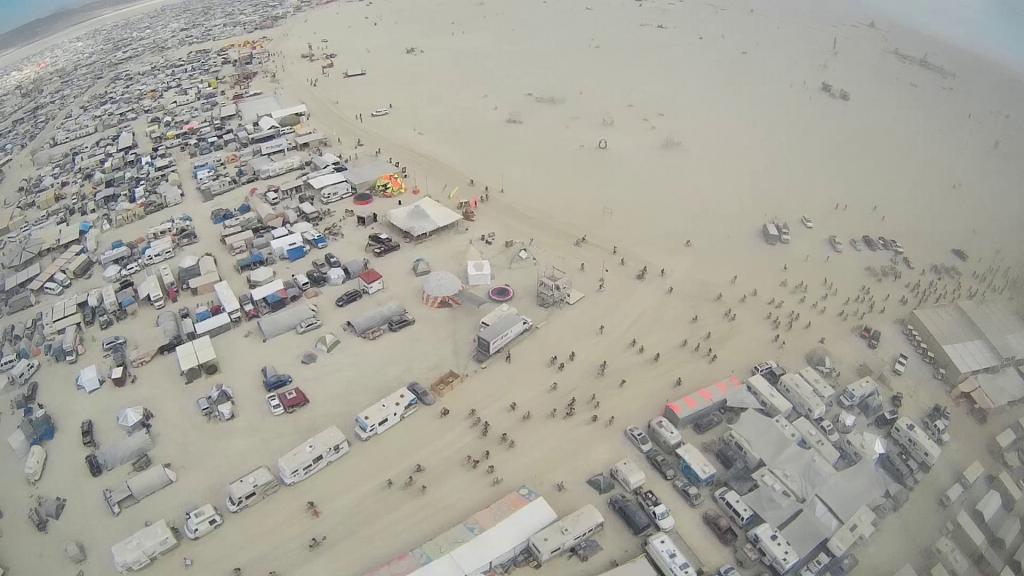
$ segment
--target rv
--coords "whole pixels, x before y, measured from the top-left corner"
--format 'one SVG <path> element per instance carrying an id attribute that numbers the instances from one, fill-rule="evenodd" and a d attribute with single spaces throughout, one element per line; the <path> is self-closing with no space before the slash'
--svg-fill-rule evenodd
<path id="1" fill-rule="evenodd" d="M 492 325 L 479 331 L 476 340 L 476 347 L 475 358 L 482 362 L 488 359 L 516 338 L 527 331 L 532 327 L 532 320 L 517 314 L 512 314 L 499 319 Z"/>
<path id="2" fill-rule="evenodd" d="M 348 453 L 350 448 L 348 440 L 338 428 L 332 425 L 278 459 L 278 473 L 282 482 L 286 485 L 291 485 L 299 482 L 311 476 Z"/>
<path id="3" fill-rule="evenodd" d="M 261 466 L 229 484 L 226 506 L 230 512 L 236 513 L 261 501 L 268 496 L 273 494 L 280 488 L 280 484 L 267 467 Z"/>
<path id="4" fill-rule="evenodd" d="M 644 548 L 652 562 L 664 576 L 697 576 L 696 571 L 669 536 L 664 533 L 657 533 L 647 538 Z"/>
<path id="5" fill-rule="evenodd" d="M 790 402 L 797 413 L 811 420 L 816 420 L 825 416 L 826 408 L 824 403 L 811 386 L 798 374 L 785 374 L 779 380 L 777 387 L 779 391 Z"/>
<path id="6" fill-rule="evenodd" d="M 671 453 L 683 443 L 682 436 L 677 428 L 663 416 L 658 416 L 649 421 L 649 431 L 652 441 L 665 451 Z"/>
<path id="7" fill-rule="evenodd" d="M 171 238 L 163 238 L 152 242 L 143 254 L 143 263 L 148 266 L 170 259 L 174 256 L 174 245 Z"/>
<path id="8" fill-rule="evenodd" d="M 100 255 L 100 262 L 101 266 L 106 266 L 110 264 L 128 259 L 132 253 L 131 249 L 124 245 L 122 245 L 115 248 L 113 248 Z"/>
<path id="9" fill-rule="evenodd" d="M 223 519 L 217 508 L 210 504 L 205 504 L 191 511 L 185 513 L 184 531 L 186 536 L 192 540 L 197 540 L 223 525 Z"/>
<path id="10" fill-rule="evenodd" d="M 778 229 L 774 223 L 768 222 L 763 225 L 763 230 L 762 230 L 765 241 L 770 245 L 776 245 L 780 240 L 780 234 Z"/>
<path id="11" fill-rule="evenodd" d="M 172 531 L 165 520 L 161 519 L 143 528 L 124 540 L 115 544 L 111 548 L 115 570 L 121 573 L 134 572 L 142 569 L 161 556 L 178 546 L 178 542 Z"/>
<path id="12" fill-rule="evenodd" d="M 786 398 L 761 375 L 755 375 L 745 380 L 745 387 L 758 402 L 767 416 L 772 417 L 781 415 L 788 418 L 792 412 L 793 406 Z"/>
<path id="13" fill-rule="evenodd" d="M 643 471 L 630 459 L 626 458 L 614 465 L 611 469 L 610 474 L 626 491 L 631 492 L 644 485 L 646 477 Z"/>
<path id="14" fill-rule="evenodd" d="M 716 469 L 696 446 L 692 444 L 685 444 L 676 449 L 675 453 L 680 460 L 680 472 L 685 478 L 698 487 L 704 487 L 714 485 L 717 475 Z"/>
<path id="15" fill-rule="evenodd" d="M 528 547 L 537 562 L 541 564 L 571 549 L 593 534 L 601 530 L 604 524 L 604 519 L 598 510 L 591 504 L 587 504 L 575 512 L 550 525 L 534 535 L 529 540 Z"/>
<path id="16" fill-rule="evenodd" d="M 941 448 L 928 436 L 926 432 L 905 416 L 900 416 L 891 429 L 890 434 L 893 440 L 907 451 L 912 458 L 920 463 L 930 467 L 935 465 L 941 453 Z"/>
<path id="17" fill-rule="evenodd" d="M 878 393 L 878 384 L 872 377 L 868 376 L 849 384 L 839 398 L 839 403 L 845 408 L 851 408 L 856 406 L 869 397 Z"/>
<path id="18" fill-rule="evenodd" d="M 375 435 L 382 433 L 413 413 L 418 407 L 418 402 L 416 398 L 404 385 L 395 392 L 370 406 L 356 416 L 355 421 L 356 425 L 355 432 L 360 439 L 365 441 Z"/>
<path id="19" fill-rule="evenodd" d="M 90 258 L 88 254 L 81 254 L 69 263 L 67 270 L 74 278 L 81 278 L 87 275 L 94 265 L 94 261 Z"/>
<path id="20" fill-rule="evenodd" d="M 225 280 L 214 284 L 214 290 L 220 303 L 232 322 L 239 322 L 241 319 L 241 309 L 239 301 L 230 286 Z"/>
<path id="21" fill-rule="evenodd" d="M 73 364 L 77 361 L 78 353 L 78 345 L 79 341 L 78 324 L 73 324 L 65 329 L 62 341 L 62 347 L 66 363 Z"/>
<path id="22" fill-rule="evenodd" d="M 815 393 L 823 402 L 828 403 L 835 394 L 835 390 L 829 385 L 818 371 L 814 368 L 808 366 L 798 371 L 797 374 L 802 377 L 805 381 Z"/>
<path id="23" fill-rule="evenodd" d="M 785 574 L 798 562 L 799 558 L 791 545 L 778 530 L 773 529 L 769 524 L 765 523 L 757 526 L 747 532 L 748 539 L 762 555 L 761 561 L 779 574 Z"/>
<path id="24" fill-rule="evenodd" d="M 28 383 L 30 379 L 39 369 L 39 364 L 38 360 L 20 359 L 7 374 L 9 384 L 20 386 Z"/>

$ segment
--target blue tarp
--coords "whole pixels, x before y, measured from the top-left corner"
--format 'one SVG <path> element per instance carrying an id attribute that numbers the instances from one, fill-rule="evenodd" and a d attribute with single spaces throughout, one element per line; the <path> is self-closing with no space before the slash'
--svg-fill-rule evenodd
<path id="1" fill-rule="evenodd" d="M 212 314 L 208 311 L 197 311 L 195 314 L 196 321 L 199 322 L 211 318 Z"/>
<path id="2" fill-rule="evenodd" d="M 120 247 L 125 245 L 123 241 L 121 240 L 116 240 L 111 243 L 111 249 L 116 249 Z"/>
<path id="3" fill-rule="evenodd" d="M 92 226 L 92 223 L 83 221 L 79 225 L 79 229 L 80 233 L 86 233 L 91 230 Z"/>
<path id="4" fill-rule="evenodd" d="M 250 212 L 251 208 L 247 203 L 243 203 L 237 208 L 237 212 L 240 214 L 245 214 L 249 212 Z"/>
<path id="5" fill-rule="evenodd" d="M 289 261 L 295 261 L 300 259 L 304 257 L 306 253 L 304 246 L 296 246 L 286 251 L 286 256 Z"/>

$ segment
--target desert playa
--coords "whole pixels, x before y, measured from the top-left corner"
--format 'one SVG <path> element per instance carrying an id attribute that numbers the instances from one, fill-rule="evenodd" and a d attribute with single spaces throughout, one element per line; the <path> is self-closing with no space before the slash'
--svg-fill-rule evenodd
<path id="1" fill-rule="evenodd" d="M 144 556 L 144 574 L 405 576 L 528 573 L 580 576 L 611 574 L 712 574 L 730 564 L 742 574 L 1021 574 L 1020 498 L 1024 348 L 1021 167 L 1024 89 L 1019 71 L 855 5 L 835 2 L 713 2 L 396 0 L 391 2 L 151 4 L 82 32 L 96 57 L 54 77 L 11 73 L 56 97 L 30 99 L 10 88 L 8 141 L 29 140 L 4 152 L 3 221 L 12 224 L 3 252 L 8 291 L 3 350 L 40 367 L 10 369 L 0 430 L 11 445 L 0 468 L 0 566 L 6 574 L 117 574 L 119 558 Z M 26 258 L 23 238 L 49 238 L 46 228 L 74 231 L 67 244 L 96 264 L 60 289 L 44 289 L 65 249 Z M 152 438 L 148 468 L 127 459 L 93 477 L 85 457 L 143 434 Z M 265 465 L 271 474 L 254 504 L 233 513 L 229 484 Z M 43 411 L 56 430 L 39 434 L 46 464 L 33 465 L 24 423 Z M 192 540 L 184 514 L 210 503 L 224 524 Z M 111 327 L 57 320 L 54 309 L 70 301 L 68 317 L 110 305 Z M 25 513 L 59 497 L 67 500 L 42 533 Z M 114 514 L 105 497 L 142 484 L 150 489 Z M 579 532 L 579 541 L 548 555 L 540 551 L 546 536 Z M 92 365 L 104 380 L 96 391 L 82 391 L 82 371 Z M 723 487 L 752 512 L 727 516 Z M 659 559 L 666 548 L 684 556 L 690 571 Z M 79 424 L 87 418 L 98 446 L 84 446 Z M 147 30 L 147 13 L 167 19 L 165 32 Z M 433 394 L 431 405 L 405 387 L 414 381 Z M 656 499 L 674 521 L 643 513 Z M 151 40 L 132 47 L 119 27 Z M 632 523 L 609 499 L 641 512 Z M 59 349 L 72 338 L 76 363 Z M 87 552 L 76 564 L 69 542 Z M 656 416 L 679 436 L 659 432 Z"/>

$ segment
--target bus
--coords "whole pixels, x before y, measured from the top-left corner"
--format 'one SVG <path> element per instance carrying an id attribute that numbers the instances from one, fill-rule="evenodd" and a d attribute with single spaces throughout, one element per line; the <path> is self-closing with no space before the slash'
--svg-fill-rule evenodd
<path id="1" fill-rule="evenodd" d="M 259 502 L 279 489 L 280 485 L 277 480 L 266 466 L 261 466 L 229 484 L 226 502 L 227 509 L 234 513 Z"/>
<path id="2" fill-rule="evenodd" d="M 356 425 L 355 432 L 358 437 L 364 441 L 375 435 L 382 433 L 413 413 L 418 407 L 418 400 L 407 388 L 403 387 L 388 396 L 370 406 L 356 416 L 355 421 Z"/>
<path id="3" fill-rule="evenodd" d="M 330 426 L 287 453 L 278 460 L 278 471 L 281 481 L 286 485 L 291 485 L 299 482 L 318 472 L 334 461 L 338 460 L 348 452 L 350 448 L 348 440 L 336 426 Z"/>
<path id="4" fill-rule="evenodd" d="M 605 520 L 600 513 L 593 505 L 588 504 L 545 528 L 530 538 L 528 546 L 533 555 L 541 564 L 571 549 L 588 537 L 602 529 Z"/>

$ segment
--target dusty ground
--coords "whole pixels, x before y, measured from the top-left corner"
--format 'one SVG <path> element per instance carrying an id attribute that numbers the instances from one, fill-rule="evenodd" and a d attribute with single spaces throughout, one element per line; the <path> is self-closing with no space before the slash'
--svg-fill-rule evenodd
<path id="1" fill-rule="evenodd" d="M 783 12 L 760 2 L 707 5 L 608 2 L 592 7 L 531 1 L 500 5 L 453 0 L 426 4 L 400 0 L 394 4 L 335 4 L 298 17 L 273 33 L 280 81 L 261 85 L 285 103 L 305 102 L 318 128 L 341 140 L 344 155 L 362 138 L 361 160 L 377 149 L 409 166 L 414 183 L 441 200 L 457 185 L 462 198 L 491 187 L 478 222 L 376 261 L 387 290 L 341 311 L 331 304 L 341 289 L 328 287 L 318 301 L 328 330 L 381 301 L 402 301 L 418 319 L 415 327 L 371 342 L 344 335 L 342 346 L 310 367 L 298 363 L 317 333 L 260 343 L 250 323 L 214 340 L 223 374 L 185 387 L 172 358 L 159 358 L 139 371 L 137 385 L 85 395 L 72 387 L 78 368 L 104 361 L 97 348 L 100 337 L 119 332 L 144 349 L 157 343 L 151 307 L 107 333 L 89 332 L 90 350 L 75 366 L 45 364 L 39 394 L 60 426 L 41 483 L 29 489 L 14 458 L 3 470 L 1 561 L 15 574 L 75 572 L 58 554 L 65 539 L 80 539 L 90 551 L 86 574 L 111 574 L 108 546 L 155 518 L 175 521 L 193 504 L 223 502 L 227 482 L 275 458 L 331 423 L 348 431 L 358 410 L 410 380 L 429 382 L 450 368 L 468 375 L 453 393 L 379 438 L 353 444 L 352 452 L 320 474 L 238 515 L 229 515 L 223 529 L 199 543 L 188 543 L 147 570 L 152 574 L 181 574 L 181 556 L 194 558 L 193 572 L 217 575 L 239 565 L 249 574 L 357 574 L 423 542 L 523 483 L 541 492 L 561 515 L 600 500 L 582 480 L 633 451 L 621 435 L 622 426 L 649 421 L 666 402 L 769 357 L 798 368 L 807 349 L 823 337 L 848 382 L 862 362 L 881 372 L 903 346 L 896 324 L 910 309 L 892 303 L 866 319 L 887 332 L 878 351 L 869 351 L 836 312 L 865 283 L 879 298 L 904 294 L 904 282 L 874 282 L 864 268 L 887 263 L 883 252 L 831 252 L 825 239 L 870 233 L 899 238 L 920 269 L 932 262 L 954 263 L 948 249 L 959 245 L 981 260 L 964 269 L 984 270 L 991 262 L 1018 266 L 1020 198 L 1020 80 L 937 42 L 830 6 L 802 3 Z M 471 242 L 493 261 L 497 281 L 518 289 L 516 303 L 539 327 L 512 349 L 513 361 L 480 366 L 469 358 L 479 309 L 429 310 L 419 304 L 419 285 L 408 269 L 416 256 L 461 275 Z M 156 412 L 154 461 L 172 463 L 180 482 L 112 519 L 99 493 L 128 476 L 124 469 L 90 479 L 76 429 L 82 417 L 94 418 L 100 443 L 117 438 L 116 411 L 140 403 Z M 889 520 L 861 556 L 862 574 L 886 574 L 908 560 L 920 564 L 934 535 L 937 496 L 998 427 L 978 428 L 958 409 L 953 444 L 898 518 Z M 211 251 L 236 291 L 244 287 L 207 216 L 212 207 L 239 205 L 241 189 L 204 204 L 185 177 L 186 203 L 171 210 L 193 214 L 201 240 L 189 252 Z M 292 373 L 314 403 L 293 415 L 270 417 L 256 373 L 265 362 Z M 712 568 L 731 559 L 665 482 L 651 481 L 678 516 L 678 531 L 702 561 Z M 607 551 L 587 565 L 558 560 L 544 574 L 590 575 L 638 553 L 639 545 L 611 515 L 601 542 Z M 551 264 L 567 270 L 587 297 L 574 307 L 540 311 L 531 302 L 536 274 Z M 896 387 L 907 394 L 906 414 L 919 415 L 945 392 L 916 358 Z M 208 424 L 193 401 L 218 381 L 232 386 L 239 398 L 239 419 Z M 69 497 L 68 509 L 46 536 L 37 535 L 22 516 L 28 494 Z M 773 296 L 814 324 L 776 332 L 764 318 Z M 298 55 L 321 38 L 341 57 L 329 79 Z M 790 246 L 765 246 L 758 231 L 766 215 L 786 218 L 794 232 Z M 958 73 L 952 80 L 900 62 L 885 52 L 893 48 L 930 57 Z M 346 221 L 345 237 L 328 248 L 343 259 L 361 256 L 365 231 Z M 584 406 L 592 393 L 602 404 L 569 420 L 544 416 L 575 395 Z M 504 239 L 531 242 L 539 263 L 510 265 Z M 460 463 L 489 449 L 502 485 Z M 387 477 L 399 483 L 420 462 L 427 493 L 383 487 Z M 158 214 L 105 235 L 102 241 L 135 237 L 170 214 Z M 825 277 L 838 289 L 822 315 L 812 309 Z M 491 436 L 483 440 L 465 416 L 474 407 L 492 424 Z M 691 345 L 708 330 L 718 361 L 712 364 Z M 817 89 L 823 79 L 851 92 L 850 103 L 828 97 Z M 548 356 L 578 354 L 562 374 L 547 366 Z M 810 285 L 805 304 L 779 283 Z M 324 514 L 315 521 L 303 512 L 306 500 L 316 500 Z M 367 67 L 367 77 L 342 80 L 342 69 Z M 305 541 L 326 534 L 327 546 L 309 553 Z M 368 112 L 389 103 L 392 115 L 370 120 Z M 511 451 L 496 440 L 503 431 L 517 441 Z M 798 225 L 803 212 L 817 220 L 813 231 Z M 652 271 L 645 283 L 633 279 L 642 264 Z M 277 265 L 279 276 L 310 267 Z M 472 241 L 493 230 L 495 246 Z M 9 435 L 16 419 L 5 416 L 0 431 Z M 632 337 L 646 346 L 642 355 L 627 346 Z M 606 377 L 595 376 L 601 360 L 610 362 Z M 194 305 L 211 298 L 186 296 L 182 303 Z M 781 331 L 785 349 L 771 341 Z M 441 420 L 440 404 L 454 413 Z M 595 292 L 602 275 L 608 289 Z"/>

